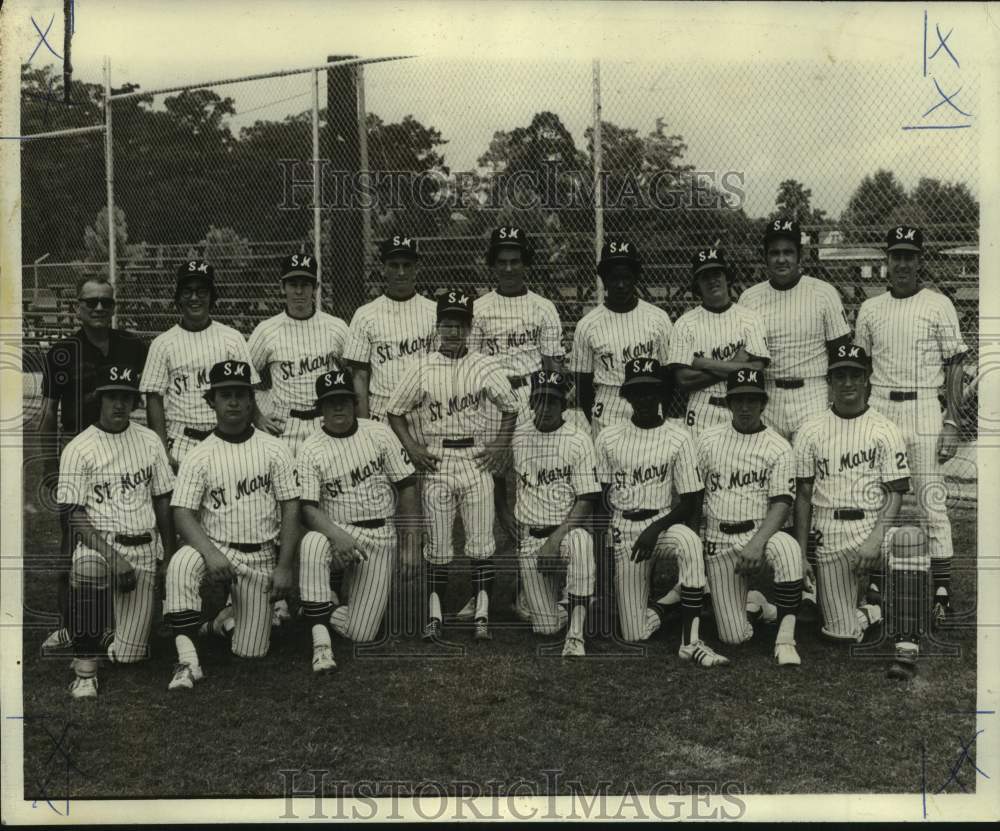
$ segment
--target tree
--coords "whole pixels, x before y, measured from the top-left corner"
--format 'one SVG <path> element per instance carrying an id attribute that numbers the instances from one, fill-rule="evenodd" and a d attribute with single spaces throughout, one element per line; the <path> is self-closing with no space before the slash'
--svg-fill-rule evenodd
<path id="1" fill-rule="evenodd" d="M 768 219 L 774 219 L 780 216 L 793 218 L 804 226 L 823 224 L 825 217 L 825 211 L 812 209 L 811 204 L 812 191 L 795 179 L 787 179 L 780 183 L 777 196 L 775 201 L 776 209 Z"/>
<path id="2" fill-rule="evenodd" d="M 107 262 L 109 257 L 108 210 L 106 206 L 99 210 L 94 224 L 84 229 L 84 246 L 86 250 L 88 260 L 96 262 Z M 125 256 L 128 239 L 128 229 L 124 211 L 116 205 L 114 212 L 114 217 L 116 252 L 116 259 Z"/>
<path id="3" fill-rule="evenodd" d="M 941 238 L 957 241 L 970 241 L 976 239 L 979 225 L 979 203 L 964 183 L 950 183 L 931 178 L 921 178 L 909 196 L 909 202 L 914 206 L 919 207 L 926 217 L 922 224 L 939 226 L 935 235 Z"/>
<path id="4" fill-rule="evenodd" d="M 872 176 L 866 176 L 852 195 L 841 219 L 847 240 L 863 242 L 875 242 L 881 239 L 894 211 L 906 202 L 906 191 L 891 171 L 879 170 Z"/>
<path id="5" fill-rule="evenodd" d="M 209 262 L 218 262 L 227 261 L 231 267 L 245 268 L 250 264 L 251 252 L 250 241 L 237 233 L 234 229 L 227 227 L 217 227 L 212 225 L 200 243 L 203 249 L 203 258 Z"/>

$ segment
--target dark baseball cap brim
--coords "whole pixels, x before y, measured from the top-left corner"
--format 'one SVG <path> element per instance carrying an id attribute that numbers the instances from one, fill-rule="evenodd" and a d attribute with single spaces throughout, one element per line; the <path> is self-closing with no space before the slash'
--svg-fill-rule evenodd
<path id="1" fill-rule="evenodd" d="M 898 250 L 904 250 L 922 252 L 922 247 L 915 244 L 909 241 L 903 241 L 894 243 L 886 248 L 887 252 Z"/>
<path id="2" fill-rule="evenodd" d="M 200 272 L 186 272 L 177 276 L 176 282 L 178 286 L 184 285 L 186 283 L 197 280 L 203 282 L 214 283 L 214 275 L 210 273 Z"/>
<path id="3" fill-rule="evenodd" d="M 110 391 L 128 391 L 136 394 L 140 394 L 140 389 L 136 386 L 120 383 L 107 383 L 99 386 L 95 388 L 95 393 L 98 393 Z"/>
<path id="4" fill-rule="evenodd" d="M 228 387 L 244 387 L 248 389 L 252 389 L 255 386 L 249 381 L 237 379 L 226 379 L 211 383 L 209 389 L 216 389 Z"/>
<path id="5" fill-rule="evenodd" d="M 624 382 L 619 391 L 620 396 L 627 390 L 640 389 L 643 387 L 648 387 L 652 388 L 664 386 L 665 383 L 663 379 L 645 376 L 630 379 Z"/>
<path id="6" fill-rule="evenodd" d="M 317 275 L 309 271 L 300 269 L 292 269 L 282 274 L 280 279 L 283 281 L 295 277 L 304 277 L 314 282 L 318 282 Z"/>
<path id="7" fill-rule="evenodd" d="M 561 387 L 551 385 L 535 386 L 530 391 L 529 398 L 540 397 L 554 395 L 565 399 L 568 395 L 568 391 Z"/>
<path id="8" fill-rule="evenodd" d="M 417 251 L 409 248 L 402 247 L 380 253 L 380 258 L 383 263 L 392 259 L 407 259 L 415 261 L 419 260 L 419 255 Z"/>
<path id="9" fill-rule="evenodd" d="M 700 264 L 693 270 L 693 276 L 697 277 L 709 271 L 719 270 L 726 274 L 726 267 L 724 264 L 717 262 L 708 262 L 706 263 Z"/>
<path id="10" fill-rule="evenodd" d="M 341 388 L 336 388 L 334 389 L 328 390 L 317 396 L 316 400 L 318 402 L 326 398 L 337 396 L 349 396 L 356 399 L 356 394 L 353 389 Z"/>
<path id="11" fill-rule="evenodd" d="M 758 386 L 750 384 L 733 387 L 726 391 L 726 397 L 728 397 L 753 394 L 758 396 L 767 397 L 766 391 Z"/>
<path id="12" fill-rule="evenodd" d="M 830 362 L 828 366 L 828 371 L 841 367 L 848 366 L 868 371 L 871 369 L 868 363 L 856 358 L 839 358 Z"/>

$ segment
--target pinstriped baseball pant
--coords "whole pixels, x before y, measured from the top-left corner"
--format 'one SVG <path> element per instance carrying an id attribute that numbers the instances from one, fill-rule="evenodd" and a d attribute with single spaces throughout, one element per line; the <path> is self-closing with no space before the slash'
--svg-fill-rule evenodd
<path id="1" fill-rule="evenodd" d="M 824 377 L 804 379 L 804 386 L 796 389 L 788 389 L 776 387 L 773 379 L 765 377 L 765 388 L 768 395 L 768 400 L 761 417 L 763 422 L 774 429 L 790 442 L 805 419 L 828 408 L 828 388 Z"/>
<path id="2" fill-rule="evenodd" d="M 369 418 L 387 424 L 387 409 L 390 398 L 386 396 L 376 395 L 369 395 Z M 405 418 L 411 435 L 415 440 L 423 442 L 420 414 L 421 410 L 419 408 L 406 414 Z"/>
<path id="3" fill-rule="evenodd" d="M 336 632 L 347 639 L 358 642 L 366 642 L 375 640 L 387 606 L 396 550 L 396 533 L 392 523 L 388 522 L 383 528 L 369 529 L 343 523 L 342 527 L 355 538 L 359 547 L 368 554 L 368 560 L 350 565 L 344 570 L 350 572 L 350 603 L 336 607 L 331 617 L 331 624 Z M 334 597 L 329 583 L 331 570 L 340 568 L 334 563 L 333 549 L 326 535 L 311 530 L 304 535 L 300 544 L 300 592 L 303 603 L 330 603 Z"/>
<path id="4" fill-rule="evenodd" d="M 281 437 L 286 443 L 293 457 L 296 457 L 299 450 L 306 439 L 319 429 L 322 423 L 322 418 L 308 419 L 300 419 L 289 415 L 285 421 Z"/>
<path id="5" fill-rule="evenodd" d="M 557 603 L 558 595 L 551 575 L 544 575 L 538 571 L 538 554 L 547 539 L 532 537 L 525 528 L 519 541 L 518 554 L 523 587 L 527 604 L 531 613 L 532 629 L 536 634 L 554 634 L 566 625 L 568 617 L 566 611 Z M 559 550 L 562 559 L 567 563 L 566 583 L 568 594 L 586 598 L 594 593 L 595 582 L 595 566 L 593 537 L 583 528 L 573 528 L 562 540 Z"/>
<path id="6" fill-rule="evenodd" d="M 425 521 L 429 522 L 429 541 L 424 550 L 424 558 L 433 565 L 446 565 L 454 559 L 452 535 L 456 513 L 460 512 L 465 536 L 465 556 L 478 560 L 491 558 L 496 550 L 493 529 L 495 517 L 493 476 L 473 460 L 474 448 L 442 448 L 438 442 L 431 449 L 442 457 L 437 470 L 423 478 L 421 490 Z"/>

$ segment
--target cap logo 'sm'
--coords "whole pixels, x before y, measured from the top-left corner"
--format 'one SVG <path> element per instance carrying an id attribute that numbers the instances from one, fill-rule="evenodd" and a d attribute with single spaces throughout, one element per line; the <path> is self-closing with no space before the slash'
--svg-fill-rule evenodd
<path id="1" fill-rule="evenodd" d="M 739 370 L 737 376 L 737 381 L 743 383 L 759 383 L 758 370 Z"/>
<path id="2" fill-rule="evenodd" d="M 232 376 L 234 375 L 242 377 L 246 375 L 246 365 L 242 363 L 238 363 L 234 364 L 230 362 L 226 362 L 224 365 L 224 376 Z"/>
<path id="3" fill-rule="evenodd" d="M 895 235 L 897 240 L 913 240 L 915 237 L 915 228 L 908 228 L 901 226 L 896 229 Z"/>
<path id="4" fill-rule="evenodd" d="M 634 373 L 653 373 L 653 365 L 651 360 L 642 361 L 637 359 L 632 361 L 632 369 Z"/>
<path id="5" fill-rule="evenodd" d="M 400 247 L 411 247 L 411 238 L 407 237 L 393 236 L 393 245 Z"/>
<path id="6" fill-rule="evenodd" d="M 294 254 L 291 259 L 291 263 L 293 267 L 311 267 L 312 263 L 312 257 L 309 255 L 302 255 Z"/>
<path id="7" fill-rule="evenodd" d="M 793 222 L 788 220 L 783 221 L 781 220 L 775 220 L 772 227 L 776 231 L 782 230 L 789 231 L 793 230 Z"/>
<path id="8" fill-rule="evenodd" d="M 122 368 L 120 372 L 118 367 L 110 367 L 110 380 L 132 381 L 132 372 L 131 368 Z"/>
<path id="9" fill-rule="evenodd" d="M 699 259 L 701 262 L 705 262 L 709 260 L 717 260 L 718 258 L 717 249 L 713 248 L 699 252 Z"/>
<path id="10" fill-rule="evenodd" d="M 454 292 L 449 292 L 448 297 L 448 302 L 451 303 L 463 306 L 463 307 L 468 305 L 469 299 L 464 293 L 459 296 Z"/>
<path id="11" fill-rule="evenodd" d="M 516 227 L 501 227 L 499 230 L 499 239 L 519 239 L 519 233 L 520 229 Z"/>
<path id="12" fill-rule="evenodd" d="M 630 253 L 630 242 L 611 242 L 609 246 L 609 251 L 613 254 L 617 253 L 622 254 L 626 254 Z"/>

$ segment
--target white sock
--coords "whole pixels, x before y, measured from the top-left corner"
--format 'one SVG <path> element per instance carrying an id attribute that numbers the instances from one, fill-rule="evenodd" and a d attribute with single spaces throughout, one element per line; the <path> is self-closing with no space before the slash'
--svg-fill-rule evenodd
<path id="1" fill-rule="evenodd" d="M 350 611 L 350 607 L 346 605 L 340 605 L 335 608 L 330 618 L 330 623 L 334 630 L 340 635 L 346 638 Z"/>
<path id="2" fill-rule="evenodd" d="M 565 606 L 557 604 L 555 608 L 559 627 L 562 628 L 566 626 L 569 619 L 569 614 L 568 614 Z M 575 607 L 577 608 L 581 608 L 585 609 L 585 607 Z"/>
<path id="3" fill-rule="evenodd" d="M 856 614 L 860 629 L 863 633 L 870 625 L 876 624 L 882 620 L 881 608 L 879 606 L 866 604 L 856 610 Z"/>
<path id="4" fill-rule="evenodd" d="M 585 605 L 578 605 L 573 607 L 569 623 L 568 635 L 583 640 L 584 626 L 587 608 Z"/>
<path id="5" fill-rule="evenodd" d="M 323 646 L 332 647 L 331 637 L 328 628 L 323 624 L 314 624 L 311 629 L 313 649 Z"/>
<path id="6" fill-rule="evenodd" d="M 489 596 L 485 590 L 481 590 L 477 593 L 476 602 L 476 609 L 474 617 L 475 619 L 488 618 L 489 614 Z"/>
<path id="7" fill-rule="evenodd" d="M 84 678 L 96 677 L 98 666 L 97 660 L 92 658 L 76 658 L 73 669 L 77 677 Z"/>
<path id="8" fill-rule="evenodd" d="M 188 636 L 181 634 L 175 636 L 175 643 L 177 651 L 179 663 L 195 667 L 200 665 L 197 651 L 194 644 Z"/>
<path id="9" fill-rule="evenodd" d="M 432 591 L 429 595 L 429 618 L 440 621 L 442 618 L 441 606 L 439 597 L 437 593 Z"/>
<path id="10" fill-rule="evenodd" d="M 649 637 L 659 629 L 662 623 L 660 616 L 657 612 L 650 608 L 645 609 L 647 637 Z"/>
<path id="11" fill-rule="evenodd" d="M 794 641 L 794 629 L 796 621 L 795 615 L 790 614 L 783 617 L 779 626 L 776 638 L 776 644 L 781 643 L 790 643 Z"/>

